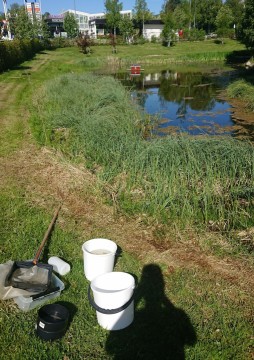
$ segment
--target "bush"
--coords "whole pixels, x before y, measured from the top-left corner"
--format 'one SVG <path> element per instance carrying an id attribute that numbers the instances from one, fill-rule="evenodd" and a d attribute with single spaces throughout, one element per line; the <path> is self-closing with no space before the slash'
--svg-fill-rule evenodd
<path id="1" fill-rule="evenodd" d="M 5 41 L 0 43 L 0 51 L 1 55 L 0 64 L 0 72 L 10 69 L 20 64 L 26 60 L 31 59 L 37 52 L 41 51 L 44 47 L 42 42 L 38 39 L 33 39 L 31 40 L 21 40 Z"/>
<path id="2" fill-rule="evenodd" d="M 57 38 L 50 39 L 50 46 L 52 49 L 61 48 L 76 46 L 76 42 L 75 39 L 72 39 L 60 37 L 55 37 Z"/>
<path id="3" fill-rule="evenodd" d="M 98 35 L 96 39 L 94 39 L 94 43 L 96 46 L 99 45 L 108 45 L 108 36 L 104 35 Z"/>
<path id="4" fill-rule="evenodd" d="M 205 32 L 204 30 L 192 29 L 185 29 L 183 33 L 183 38 L 189 41 L 201 41 L 205 39 Z"/>
<path id="5" fill-rule="evenodd" d="M 137 36 L 139 37 L 135 37 L 134 40 L 134 44 L 137 45 L 142 45 L 148 42 L 148 40 L 143 36 Z"/>
<path id="6" fill-rule="evenodd" d="M 91 50 L 90 47 L 94 45 L 93 38 L 92 40 L 88 34 L 86 34 L 78 37 L 77 42 L 78 47 L 79 47 L 84 54 L 90 54 Z"/>
<path id="7" fill-rule="evenodd" d="M 154 35 L 152 35 L 151 39 L 151 43 L 158 43 L 159 42 L 159 38 Z"/>

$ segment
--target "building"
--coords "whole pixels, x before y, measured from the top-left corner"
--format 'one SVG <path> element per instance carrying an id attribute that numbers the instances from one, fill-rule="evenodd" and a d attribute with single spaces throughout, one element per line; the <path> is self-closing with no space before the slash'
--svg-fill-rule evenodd
<path id="1" fill-rule="evenodd" d="M 158 38 L 160 37 L 163 30 L 164 24 L 161 20 L 153 19 L 155 20 L 149 20 L 144 22 L 144 29 L 143 36 L 150 41 L 154 37 Z"/>
<path id="2" fill-rule="evenodd" d="M 50 31 L 51 37 L 54 37 L 63 36 L 63 34 L 65 34 L 63 26 L 64 18 L 64 16 L 62 15 L 49 15 L 45 21 L 46 21 Z"/>
<path id="3" fill-rule="evenodd" d="M 39 22 L 42 18 L 42 16 L 40 2 L 33 1 L 35 2 L 25 2 L 25 5 L 27 13 L 32 22 L 36 18 Z"/>
<path id="4" fill-rule="evenodd" d="M 92 37 L 96 39 L 98 36 L 102 36 L 107 34 L 106 16 L 104 12 L 92 14 L 85 12 L 70 9 L 65 11 L 59 15 L 49 15 L 46 20 L 50 29 L 52 36 L 64 36 L 64 27 L 63 29 L 64 16 L 68 13 L 72 13 L 76 17 L 79 31 L 82 35 L 88 33 Z M 151 42 L 152 37 L 156 37 L 159 38 L 162 32 L 163 28 L 163 22 L 157 19 L 145 21 L 144 26 L 144 31 L 143 36 Z M 132 10 L 126 10 L 120 12 L 123 17 L 128 17 L 132 19 Z M 138 26 L 137 25 L 134 20 L 134 26 Z"/>
<path id="5" fill-rule="evenodd" d="M 64 15 L 63 16 L 68 13 L 71 13 L 75 15 L 78 25 L 80 33 L 84 33 L 89 32 L 87 33 L 95 38 L 99 35 L 105 35 L 105 23 L 106 25 L 105 17 L 105 13 L 101 12 L 101 13 L 90 14 L 86 12 L 83 12 L 69 9 L 65 11 L 60 15 Z M 125 10 L 120 12 L 121 15 L 125 17 L 126 16 L 132 18 L 132 11 L 130 10 Z"/>

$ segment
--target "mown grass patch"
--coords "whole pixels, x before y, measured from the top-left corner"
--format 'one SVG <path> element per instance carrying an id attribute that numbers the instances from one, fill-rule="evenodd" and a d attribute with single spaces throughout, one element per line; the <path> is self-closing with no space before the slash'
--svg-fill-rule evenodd
<path id="1" fill-rule="evenodd" d="M 32 358 L 36 352 L 37 359 L 71 359 L 86 358 L 94 360 L 119 358 L 124 359 L 137 358 L 137 353 L 142 358 L 153 360 L 163 355 L 189 359 L 203 358 L 210 359 L 224 359 L 233 358 L 246 359 L 251 358 L 251 319 L 252 297 L 243 291 L 234 281 L 204 270 L 177 268 L 169 271 L 163 263 L 142 264 L 136 257 L 123 251 L 117 262 L 115 271 L 131 272 L 136 280 L 135 298 L 135 313 L 133 325 L 121 331 L 110 332 L 101 328 L 97 322 L 96 316 L 87 299 L 88 281 L 84 278 L 83 260 L 81 247 L 86 238 L 86 234 L 81 235 L 74 227 L 67 231 L 62 220 L 65 215 L 60 212 L 59 217 L 51 237 L 42 254 L 42 260 L 46 261 L 49 256 L 57 254 L 71 264 L 71 272 L 60 279 L 66 284 L 60 297 L 50 302 L 60 302 L 69 309 L 71 316 L 70 324 L 65 336 L 61 339 L 53 342 L 46 342 L 38 338 L 35 333 L 35 326 L 38 308 L 27 312 L 20 311 L 12 300 L 0 301 L 0 328 L 1 354 L 5 354 L 6 359 Z M 32 257 L 51 219 L 50 211 L 39 209 L 28 201 L 20 189 L 12 188 L 13 194 L 11 201 L 8 193 L 2 193 L 0 197 L 1 202 L 0 223 L 1 227 L 0 250 L 0 262 L 3 263 L 8 260 L 25 260 Z"/>

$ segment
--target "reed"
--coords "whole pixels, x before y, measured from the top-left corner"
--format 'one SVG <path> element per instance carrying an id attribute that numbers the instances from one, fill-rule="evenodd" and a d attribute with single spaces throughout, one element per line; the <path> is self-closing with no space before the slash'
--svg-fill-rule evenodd
<path id="1" fill-rule="evenodd" d="M 121 210 L 130 214 L 138 212 L 166 222 L 173 221 L 185 225 L 215 224 L 221 231 L 253 225 L 251 214 L 253 210 L 254 178 L 254 149 L 251 144 L 228 138 L 192 138 L 184 136 L 145 140 L 142 136 L 142 124 L 148 120 L 138 107 L 130 101 L 129 94 L 121 84 L 111 77 L 94 76 L 90 74 L 80 75 L 69 74 L 56 79 L 45 86 L 41 102 L 35 105 L 40 108 L 38 122 L 43 119 L 44 128 L 42 140 L 60 148 L 74 156 L 81 153 L 89 167 L 98 168 L 97 174 L 103 186 L 111 188 L 114 193 L 114 201 Z M 60 139 L 56 135 L 60 128 L 60 134 L 69 134 Z"/>

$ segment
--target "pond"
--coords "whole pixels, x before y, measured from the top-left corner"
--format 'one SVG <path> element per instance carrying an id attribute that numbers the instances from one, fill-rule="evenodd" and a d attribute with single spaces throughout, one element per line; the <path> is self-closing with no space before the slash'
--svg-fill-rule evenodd
<path id="1" fill-rule="evenodd" d="M 141 71 L 140 75 L 133 75 L 129 72 L 118 74 L 117 76 L 125 86 L 130 87 L 132 99 L 143 108 L 145 112 L 151 115 L 156 119 L 153 134 L 159 136 L 163 136 L 171 134 L 185 133 L 191 135 L 226 135 L 237 137 L 241 133 L 241 129 L 232 116 L 233 110 L 232 106 L 220 96 L 223 91 L 229 83 L 236 79 L 237 75 L 236 71 L 232 70 L 223 71 L 219 69 L 207 71 L 186 71 L 165 69 L 148 73 Z"/>

